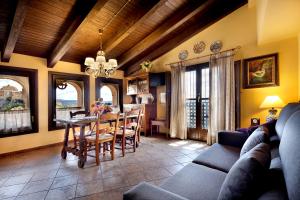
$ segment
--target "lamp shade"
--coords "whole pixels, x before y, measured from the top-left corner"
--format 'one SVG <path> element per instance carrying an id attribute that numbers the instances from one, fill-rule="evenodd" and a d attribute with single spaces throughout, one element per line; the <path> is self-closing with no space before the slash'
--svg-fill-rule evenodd
<path id="1" fill-rule="evenodd" d="M 87 57 L 85 60 L 84 65 L 89 66 L 91 66 L 94 62 L 94 58 L 90 57 Z"/>
<path id="2" fill-rule="evenodd" d="M 284 106 L 284 104 L 282 100 L 277 96 L 267 96 L 264 100 L 260 106 L 260 108 L 280 108 Z"/>
<path id="3" fill-rule="evenodd" d="M 112 67 L 117 67 L 117 60 L 115 59 L 109 59 L 109 62 Z"/>

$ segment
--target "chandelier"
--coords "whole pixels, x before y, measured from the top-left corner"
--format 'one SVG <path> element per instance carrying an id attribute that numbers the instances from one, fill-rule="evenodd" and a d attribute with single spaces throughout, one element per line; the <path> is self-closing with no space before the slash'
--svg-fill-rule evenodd
<path id="1" fill-rule="evenodd" d="M 103 30 L 101 29 L 99 30 L 100 36 L 100 48 L 97 53 L 97 55 L 95 59 L 92 57 L 87 57 L 85 60 L 84 65 L 88 66 L 87 67 L 85 71 L 87 74 L 95 78 L 102 76 L 106 77 L 107 78 L 114 74 L 117 69 L 118 66 L 117 61 L 116 59 L 109 59 L 107 62 L 105 57 L 105 53 L 102 49 L 102 40 Z"/>

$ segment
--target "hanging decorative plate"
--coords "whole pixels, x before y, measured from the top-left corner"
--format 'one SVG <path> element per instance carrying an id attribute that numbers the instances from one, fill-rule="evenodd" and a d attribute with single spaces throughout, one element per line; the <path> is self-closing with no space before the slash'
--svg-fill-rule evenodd
<path id="1" fill-rule="evenodd" d="M 197 42 L 194 46 L 193 48 L 194 52 L 194 53 L 199 54 L 205 50 L 206 44 L 205 45 L 204 41 L 199 41 L 201 42 Z"/>
<path id="2" fill-rule="evenodd" d="M 188 51 L 186 50 L 182 50 L 182 52 L 181 50 L 178 56 L 178 57 L 180 60 L 184 60 L 187 59 L 188 55 Z"/>
<path id="3" fill-rule="evenodd" d="M 213 42 L 210 47 L 211 52 L 216 53 L 220 52 L 220 51 L 222 48 L 222 42 L 220 40 L 216 40 L 218 41 Z"/>

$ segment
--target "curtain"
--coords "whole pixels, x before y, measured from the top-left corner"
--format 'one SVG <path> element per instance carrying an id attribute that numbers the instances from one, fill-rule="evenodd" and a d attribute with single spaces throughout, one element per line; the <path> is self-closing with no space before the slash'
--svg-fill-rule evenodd
<path id="1" fill-rule="evenodd" d="M 171 76 L 171 106 L 170 127 L 170 134 L 171 138 L 175 138 L 186 139 L 187 137 L 186 115 L 185 98 L 185 69 L 182 65 L 182 63 L 177 64 L 179 65 L 173 66 L 172 65 Z"/>
<path id="2" fill-rule="evenodd" d="M 6 133 L 16 132 L 20 131 L 29 130 L 32 128 L 31 125 L 31 119 L 30 110 L 16 110 L 12 111 L 1 111 L 0 114 L 0 131 Z"/>
<path id="3" fill-rule="evenodd" d="M 211 56 L 210 63 L 210 106 L 209 123 L 207 139 L 207 143 L 210 145 L 217 142 L 217 132 L 221 130 L 235 130 L 235 84 L 234 65 L 234 61 L 233 57 L 234 53 L 235 52 L 231 51 L 219 54 Z"/>

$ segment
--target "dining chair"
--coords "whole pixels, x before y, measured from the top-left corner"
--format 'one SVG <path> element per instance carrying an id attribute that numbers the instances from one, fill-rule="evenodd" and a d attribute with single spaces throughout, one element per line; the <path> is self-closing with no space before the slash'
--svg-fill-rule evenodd
<path id="1" fill-rule="evenodd" d="M 101 147 L 103 144 L 103 155 L 108 149 L 109 148 L 105 148 L 108 143 L 110 147 L 109 151 L 111 155 L 111 159 L 114 160 L 114 152 L 116 139 L 116 135 L 118 130 L 120 113 L 113 113 L 110 112 L 99 115 L 98 125 L 97 123 L 96 128 L 96 134 L 92 135 L 86 137 L 87 144 L 84 150 L 86 156 L 91 156 L 96 158 L 96 164 L 99 165 L 100 163 L 100 155 Z M 110 126 L 104 127 L 100 127 L 100 124 L 104 124 L 109 122 Z M 86 152 L 88 151 L 92 151 L 94 150 L 95 151 L 95 155 L 90 155 Z"/>
<path id="2" fill-rule="evenodd" d="M 71 126 L 72 129 L 74 141 L 74 147 L 77 148 L 79 144 L 80 131 L 76 131 L 76 129 L 75 128 L 80 126 L 74 125 Z M 84 110 L 82 111 L 76 111 L 74 112 L 70 111 L 70 117 L 73 118 L 81 116 L 85 116 L 85 117 L 90 115 L 90 112 L 88 111 L 84 111 Z M 85 137 L 91 135 L 92 133 L 92 127 L 90 122 L 89 124 L 86 124 L 89 126 L 89 130 L 85 131 Z"/>
<path id="3" fill-rule="evenodd" d="M 134 110 L 133 110 L 126 112 L 124 116 L 123 125 L 120 127 L 119 128 L 116 137 L 117 135 L 117 139 L 120 144 L 122 152 L 122 155 L 124 158 L 125 154 L 126 146 L 128 145 L 132 146 L 134 153 L 136 150 L 138 136 L 139 130 L 140 132 L 141 122 L 141 109 L 136 109 Z M 136 119 L 136 121 L 132 121 L 133 119 L 134 118 Z M 132 116 L 136 116 L 136 117 L 132 117 Z"/>

